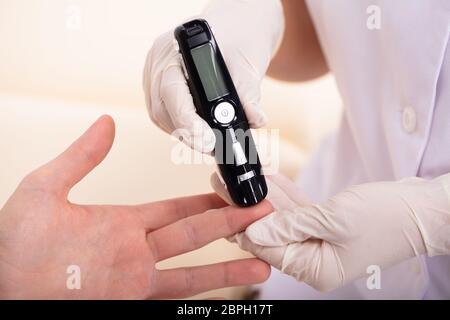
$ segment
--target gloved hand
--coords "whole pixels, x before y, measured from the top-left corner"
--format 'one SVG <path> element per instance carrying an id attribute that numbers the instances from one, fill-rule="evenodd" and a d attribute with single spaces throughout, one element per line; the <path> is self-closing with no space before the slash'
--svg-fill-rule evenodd
<path id="1" fill-rule="evenodd" d="M 377 265 L 382 269 L 418 255 L 426 254 L 430 256 L 450 254 L 450 173 L 431 181 L 415 178 L 411 178 L 396 182 L 380 182 L 354 186 L 336 195 L 321 205 L 306 205 L 303 195 L 296 193 L 293 185 L 282 184 L 269 177 L 269 200 L 277 211 L 249 226 L 244 234 L 240 234 L 234 239 L 241 247 L 273 265 L 273 266 L 320 291 L 330 291 L 364 275 L 368 266 Z M 213 186 L 222 198 L 226 192 L 214 177 Z"/>
<path id="2" fill-rule="evenodd" d="M 280 0 L 249 0 L 245 1 L 235 0 L 213 0 L 207 7 L 200 17 L 206 19 L 212 27 L 244 108 L 251 127 L 256 128 L 263 126 L 266 122 L 266 117 L 260 107 L 260 83 L 280 42 L 284 28 L 284 17 Z M 154 43 L 148 55 L 144 72 L 144 79 L 143 83 L 147 107 L 152 121 L 162 129 L 170 134 L 177 129 L 177 133 L 187 145 L 201 152 L 207 153 L 213 150 L 215 141 L 215 136 L 206 122 L 197 115 L 194 104 L 180 65 L 180 56 L 174 47 L 174 37 L 172 29 L 158 38 Z"/>

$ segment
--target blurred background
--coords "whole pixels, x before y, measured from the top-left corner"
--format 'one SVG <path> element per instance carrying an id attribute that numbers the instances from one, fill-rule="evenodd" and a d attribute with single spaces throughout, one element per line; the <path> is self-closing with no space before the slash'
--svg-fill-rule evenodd
<path id="1" fill-rule="evenodd" d="M 88 203 L 134 204 L 212 191 L 209 185 L 209 176 L 215 170 L 213 165 L 176 165 L 171 160 L 171 150 L 177 142 L 161 132 L 150 122 L 146 110 L 142 88 L 142 71 L 147 52 L 158 35 L 171 29 L 191 16 L 200 13 L 207 0 L 95 0 L 0 0 L 0 208 L 4 204 L 24 175 L 61 152 L 99 116 L 106 113 L 115 119 L 117 127 L 116 141 L 110 154 L 104 162 L 72 191 L 70 198 L 73 202 Z M 280 129 L 280 171 L 292 178 L 297 175 L 323 136 L 337 125 L 340 113 L 340 99 L 332 77 L 328 76 L 306 83 L 287 83 L 266 79 L 263 85 L 263 105 L 269 117 L 269 128 Z M 200 250 L 163 262 L 160 268 L 211 263 L 246 256 L 233 244 L 220 240 Z M 198 296 L 220 296 L 230 298 L 241 298 L 245 288 L 226 288 Z"/>

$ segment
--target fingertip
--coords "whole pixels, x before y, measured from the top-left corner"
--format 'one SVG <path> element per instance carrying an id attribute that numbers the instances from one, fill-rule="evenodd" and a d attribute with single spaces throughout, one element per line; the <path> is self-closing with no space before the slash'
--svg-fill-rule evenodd
<path id="1" fill-rule="evenodd" d="M 229 286 L 242 285 L 249 285 L 254 284 L 261 283 L 265 281 L 269 278 L 271 270 L 270 266 L 265 262 L 257 258 L 249 258 L 245 259 L 236 261 L 228 262 L 227 265 L 229 267 L 228 272 L 228 277 L 227 283 Z"/>
<path id="2" fill-rule="evenodd" d="M 228 206 L 229 204 L 217 194 L 216 193 L 212 193 L 207 195 L 210 196 L 211 202 L 211 207 L 218 208 L 223 208 Z"/>
<path id="3" fill-rule="evenodd" d="M 271 269 L 270 265 L 263 261 L 259 259 L 255 258 L 252 262 L 248 269 L 249 275 L 256 283 L 260 283 L 265 282 L 269 278 L 271 273 Z"/>
<path id="4" fill-rule="evenodd" d="M 96 122 L 96 124 L 103 127 L 105 131 L 109 131 L 110 134 L 114 135 L 115 133 L 115 122 L 113 118 L 109 115 L 107 114 L 105 114 L 98 118 L 98 119 Z"/>
<path id="5" fill-rule="evenodd" d="M 253 243 L 260 246 L 274 246 L 283 245 L 286 243 L 279 243 L 272 237 L 280 232 L 279 231 L 275 222 L 279 216 L 279 212 L 274 211 L 247 227 L 245 231 L 245 236 Z"/>
<path id="6" fill-rule="evenodd" d="M 245 236 L 253 243 L 260 246 L 264 246 L 268 244 L 263 241 L 260 240 L 264 238 L 264 236 L 261 236 L 259 229 L 260 229 L 260 226 L 257 227 L 256 225 L 250 225 L 245 231 Z"/>
<path id="7" fill-rule="evenodd" d="M 98 118 L 97 122 L 106 122 L 110 124 L 114 125 L 114 119 L 108 114 L 104 114 L 102 115 Z"/>
<path id="8" fill-rule="evenodd" d="M 249 210 L 249 214 L 251 214 L 255 219 L 259 219 L 264 217 L 268 215 L 273 212 L 274 209 L 271 203 L 267 200 L 264 200 L 258 204 L 247 209 L 242 209 L 245 210 Z"/>
<path id="9" fill-rule="evenodd" d="M 109 115 L 105 114 L 98 118 L 88 131 L 89 133 L 93 134 L 91 142 L 97 142 L 92 144 L 96 148 L 99 150 L 98 154 L 100 159 L 103 159 L 105 153 L 109 152 L 110 148 L 111 148 L 115 138 L 115 123 L 113 118 Z"/>
<path id="10" fill-rule="evenodd" d="M 224 210 L 223 212 L 227 215 L 230 227 L 231 232 L 235 233 L 243 231 L 249 227 L 252 224 L 268 215 L 273 212 L 272 207 L 266 200 L 264 202 L 252 207 L 248 208 L 240 208 L 233 205 L 219 210 Z"/>
<path id="11" fill-rule="evenodd" d="M 266 210 L 273 211 L 274 209 L 273 205 L 266 199 L 262 201 L 261 204 L 262 205 L 264 206 Z"/>
<path id="12" fill-rule="evenodd" d="M 247 208 L 241 208 L 233 205 L 226 208 L 228 212 L 233 214 L 233 220 L 240 221 L 235 223 L 241 225 L 241 229 L 237 231 L 242 231 L 250 225 L 258 220 L 263 218 L 273 212 L 272 206 L 268 201 L 264 200 L 264 201 L 254 206 Z"/>
<path id="13" fill-rule="evenodd" d="M 115 133 L 115 123 L 113 119 L 110 115 L 105 114 L 101 116 L 89 127 L 89 128 L 85 133 L 85 135 L 94 135 L 97 137 L 102 137 L 111 139 L 111 137 L 114 137 Z"/>

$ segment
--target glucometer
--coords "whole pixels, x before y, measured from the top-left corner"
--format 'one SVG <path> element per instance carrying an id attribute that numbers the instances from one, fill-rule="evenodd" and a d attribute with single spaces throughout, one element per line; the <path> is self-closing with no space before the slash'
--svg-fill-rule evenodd
<path id="1" fill-rule="evenodd" d="M 216 138 L 214 154 L 221 176 L 234 203 L 242 207 L 252 206 L 262 201 L 267 196 L 267 185 L 262 170 L 259 158 L 244 110 L 220 50 L 209 25 L 205 20 L 196 19 L 179 26 L 175 31 L 175 44 L 181 55 L 181 63 L 197 112 L 208 124 L 212 128 Z"/>

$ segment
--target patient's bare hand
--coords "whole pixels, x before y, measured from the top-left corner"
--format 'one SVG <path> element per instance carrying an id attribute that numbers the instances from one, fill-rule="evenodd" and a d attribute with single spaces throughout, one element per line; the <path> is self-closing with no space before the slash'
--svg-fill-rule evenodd
<path id="1" fill-rule="evenodd" d="M 91 128 L 61 155 L 25 178 L 0 212 L 0 298 L 106 299 L 163 298 L 185 297 L 215 288 L 261 282 L 268 277 L 270 268 L 263 262 L 256 259 L 248 259 L 197 267 L 168 270 L 156 270 L 155 263 L 170 257 L 199 248 L 216 239 L 234 234 L 271 211 L 271 206 L 266 202 L 250 209 L 240 209 L 228 206 L 215 195 L 203 195 L 134 206 L 115 206 L 111 205 L 91 206 L 70 203 L 67 199 L 70 189 L 103 160 L 111 148 L 114 137 L 114 123 L 110 117 L 104 115 Z M 81 289 L 69 290 L 67 280 L 71 275 L 67 273 L 68 266 L 79 266 Z"/>

